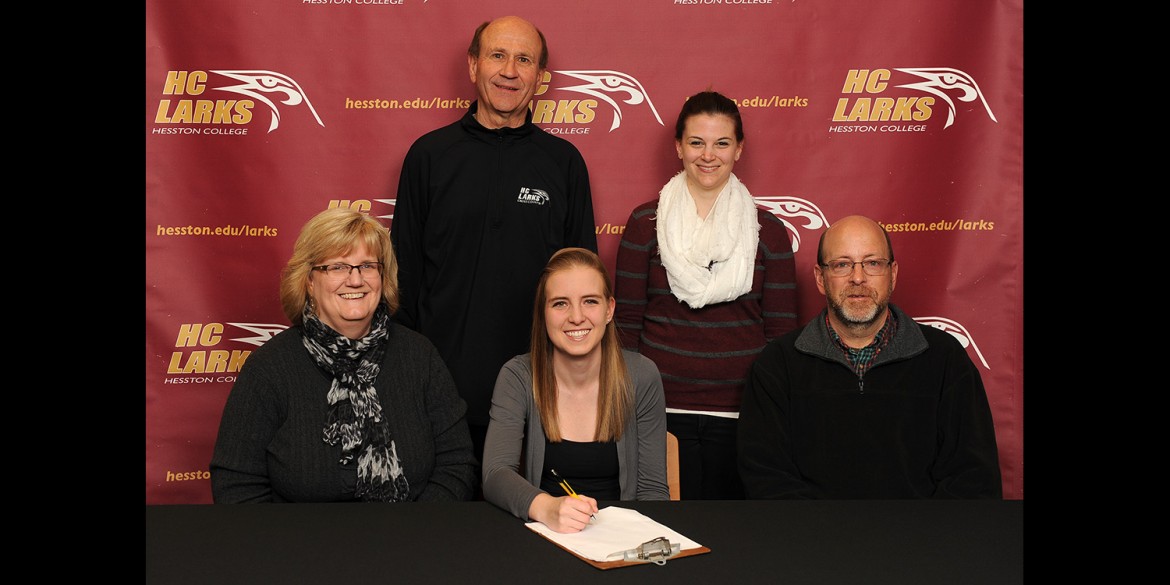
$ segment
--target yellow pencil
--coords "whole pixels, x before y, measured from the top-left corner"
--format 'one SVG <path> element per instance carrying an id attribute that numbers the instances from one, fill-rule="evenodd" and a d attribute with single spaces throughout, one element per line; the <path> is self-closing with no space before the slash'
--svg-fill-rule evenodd
<path id="1" fill-rule="evenodd" d="M 557 473 L 554 468 L 549 471 L 559 480 L 559 484 L 566 493 L 568 495 L 575 498 L 580 499 L 578 494 L 573 490 L 566 480 Z"/>
<path id="2" fill-rule="evenodd" d="M 580 496 L 573 490 L 566 480 L 557 473 L 554 468 L 549 471 L 559 480 L 559 484 L 568 496 L 581 500 Z M 590 514 L 591 518 L 595 518 L 595 514 Z"/>
<path id="3" fill-rule="evenodd" d="M 571 487 L 566 482 L 562 480 L 559 485 L 565 490 L 567 494 L 575 498 L 580 499 L 579 495 L 574 492 Z"/>

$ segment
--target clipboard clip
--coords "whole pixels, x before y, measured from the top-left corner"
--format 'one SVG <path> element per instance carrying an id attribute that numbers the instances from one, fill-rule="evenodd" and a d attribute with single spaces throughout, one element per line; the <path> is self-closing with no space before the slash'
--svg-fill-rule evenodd
<path id="1" fill-rule="evenodd" d="M 665 565 L 666 561 L 680 552 L 682 546 L 678 543 L 672 543 L 665 537 L 659 537 L 643 543 L 633 549 L 611 553 L 610 557 L 622 556 L 622 560 L 630 562 L 652 562 L 658 565 Z"/>

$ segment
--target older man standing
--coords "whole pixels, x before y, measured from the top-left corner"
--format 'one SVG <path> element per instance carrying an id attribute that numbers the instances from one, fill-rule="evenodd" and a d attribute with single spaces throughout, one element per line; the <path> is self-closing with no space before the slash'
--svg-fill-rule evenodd
<path id="1" fill-rule="evenodd" d="M 571 143 L 542 131 L 531 122 L 530 103 L 547 65 L 548 51 L 543 34 L 525 19 L 510 16 L 483 23 L 475 32 L 467 54 L 470 79 L 477 89 L 477 99 L 459 121 L 421 136 L 408 151 L 401 172 L 391 234 L 399 262 L 400 310 L 395 319 L 427 336 L 436 345 L 468 406 L 468 420 L 477 457 L 481 460 L 493 385 L 503 363 L 528 349 L 535 285 L 551 253 L 563 247 L 584 247 L 596 252 L 596 237 L 588 173 L 583 157 Z"/>
<path id="2" fill-rule="evenodd" d="M 898 267 L 888 235 L 880 225 L 866 217 L 848 216 L 822 233 L 814 275 L 818 290 L 826 296 L 827 308 L 803 328 L 771 341 L 754 363 L 745 390 L 739 426 L 739 468 L 748 498 L 906 499 L 913 498 L 1001 498 L 1002 490 L 994 426 L 981 376 L 961 345 L 948 333 L 919 324 L 889 302 L 897 281 Z"/>

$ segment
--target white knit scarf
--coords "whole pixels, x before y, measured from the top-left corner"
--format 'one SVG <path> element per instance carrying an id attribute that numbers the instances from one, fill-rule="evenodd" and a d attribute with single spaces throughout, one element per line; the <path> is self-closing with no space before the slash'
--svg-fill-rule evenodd
<path id="1" fill-rule="evenodd" d="M 683 170 L 666 183 L 659 195 L 656 227 L 659 250 L 672 292 L 680 301 L 695 309 L 711 304 L 733 300 L 751 291 L 760 227 L 755 204 L 747 188 L 732 173 L 705 220 L 699 218 L 696 206 L 687 189 L 686 174 Z"/>

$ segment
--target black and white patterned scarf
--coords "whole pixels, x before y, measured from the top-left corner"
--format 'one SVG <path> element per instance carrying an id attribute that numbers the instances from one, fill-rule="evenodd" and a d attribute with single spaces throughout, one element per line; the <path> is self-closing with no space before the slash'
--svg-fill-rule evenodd
<path id="1" fill-rule="evenodd" d="M 404 501 L 408 498 L 409 486 L 373 383 L 378 377 L 388 337 L 389 311 L 383 302 L 375 310 L 369 334 L 358 340 L 352 340 L 328 327 L 306 306 L 304 314 L 303 343 L 317 365 L 334 376 L 327 398 L 329 406 L 324 427 L 324 441 L 330 445 L 342 444 L 340 464 L 347 465 L 357 453 L 358 473 L 355 496 L 366 501 Z"/>

